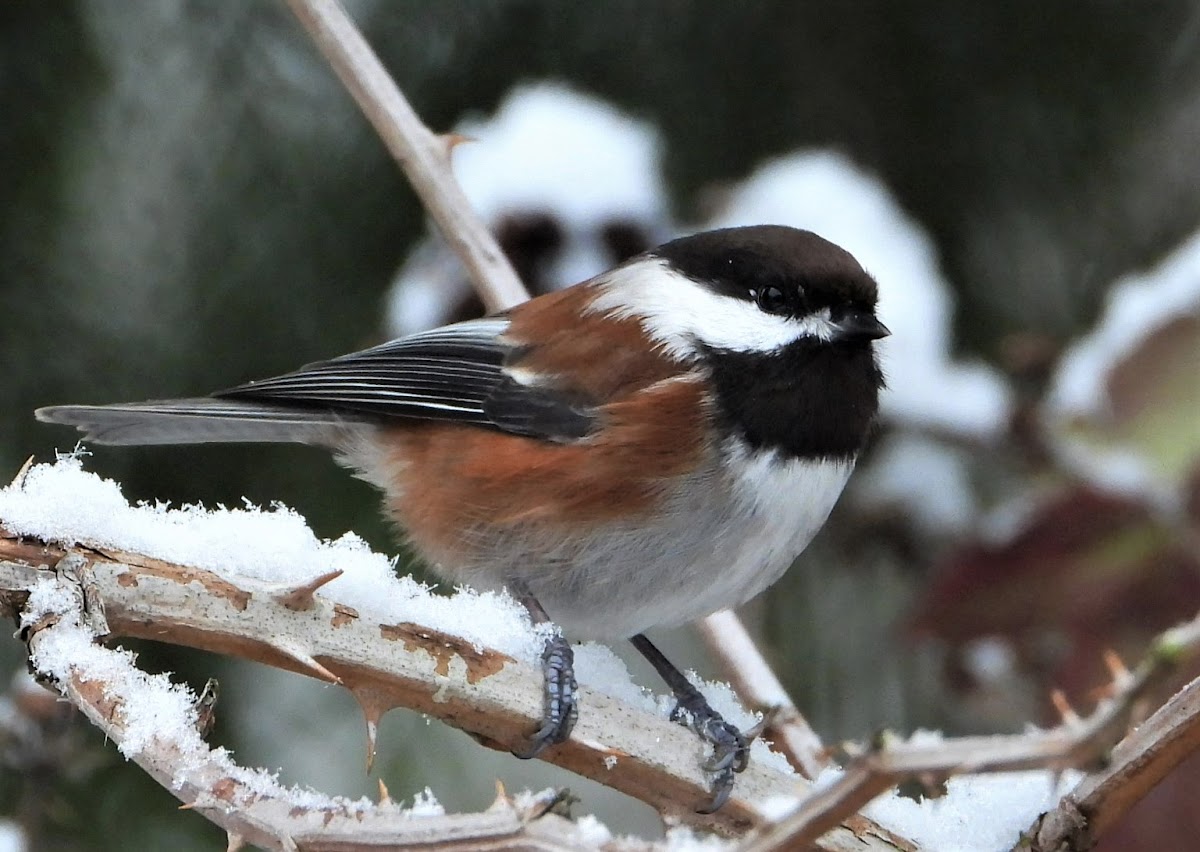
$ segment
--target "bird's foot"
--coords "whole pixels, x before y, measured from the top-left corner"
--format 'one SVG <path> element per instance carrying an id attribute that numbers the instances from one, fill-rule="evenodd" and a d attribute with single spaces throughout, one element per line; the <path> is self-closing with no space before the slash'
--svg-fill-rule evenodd
<path id="1" fill-rule="evenodd" d="M 573 669 L 573 651 L 567 640 L 559 634 L 547 640 L 542 656 L 544 685 L 544 709 L 542 727 L 532 735 L 528 746 L 522 749 L 514 749 L 512 753 L 519 758 L 528 759 L 535 757 L 547 747 L 567 740 L 577 720 L 577 685 Z"/>
<path id="2" fill-rule="evenodd" d="M 703 740 L 711 745 L 713 752 L 712 757 L 703 764 L 703 769 L 712 776 L 712 789 L 713 797 L 707 808 L 701 809 L 698 813 L 713 813 L 720 809 L 729 798 L 733 787 L 735 774 L 745 770 L 749 761 L 749 750 L 752 739 L 726 720 L 711 707 L 700 691 L 693 689 L 676 692 L 677 703 L 671 715 L 671 719 L 690 728 Z"/>

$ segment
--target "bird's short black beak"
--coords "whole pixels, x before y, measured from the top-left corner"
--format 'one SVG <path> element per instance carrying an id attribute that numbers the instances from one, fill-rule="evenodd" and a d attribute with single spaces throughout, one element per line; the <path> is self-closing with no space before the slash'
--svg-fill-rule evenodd
<path id="1" fill-rule="evenodd" d="M 836 340 L 840 342 L 863 342 L 876 340 L 890 335 L 891 331 L 872 314 L 864 311 L 851 311 L 834 323 L 837 329 Z"/>

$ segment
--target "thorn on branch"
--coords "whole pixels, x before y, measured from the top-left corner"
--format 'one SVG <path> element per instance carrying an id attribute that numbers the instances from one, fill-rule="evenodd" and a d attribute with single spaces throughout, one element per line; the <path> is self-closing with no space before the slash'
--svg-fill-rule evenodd
<path id="1" fill-rule="evenodd" d="M 1069 727 L 1079 725 L 1080 718 L 1069 702 L 1064 692 L 1060 689 L 1056 689 L 1051 692 L 1050 698 L 1064 725 Z"/>
<path id="2" fill-rule="evenodd" d="M 445 147 L 445 154 L 448 160 L 456 146 L 463 144 L 478 141 L 473 137 L 455 132 L 442 134 L 438 137 Z"/>
<path id="3" fill-rule="evenodd" d="M 19 469 L 11 482 L 10 487 L 15 490 L 23 487 L 26 478 L 34 460 L 34 456 L 30 455 L 25 461 Z"/>
<path id="4" fill-rule="evenodd" d="M 306 651 L 296 647 L 292 643 L 276 640 L 271 640 L 267 644 L 274 650 L 288 659 L 300 665 L 303 671 L 317 678 L 333 684 L 342 684 L 341 679 L 322 665 Z"/>
<path id="5" fill-rule="evenodd" d="M 1125 665 L 1118 654 L 1113 649 L 1106 649 L 1103 654 L 1103 659 L 1105 664 L 1109 671 L 1115 687 L 1119 690 L 1125 688 L 1133 676 L 1131 672 Z"/>
<path id="6" fill-rule="evenodd" d="M 379 721 L 384 714 L 395 705 L 380 697 L 371 687 L 363 687 L 359 688 L 349 687 L 349 690 L 357 702 L 363 714 L 366 728 L 366 770 L 369 774 L 373 769 L 377 748 L 377 737 Z"/>
<path id="7" fill-rule="evenodd" d="M 499 810 L 505 810 L 512 807 L 512 802 L 501 779 L 495 778 L 496 797 L 486 810 L 492 812 Z"/>
<path id="8" fill-rule="evenodd" d="M 344 571 L 339 568 L 319 576 L 301 585 L 285 589 L 274 596 L 274 600 L 290 610 L 295 611 L 306 611 L 312 608 L 314 604 L 314 593 L 320 588 L 342 575 Z"/>

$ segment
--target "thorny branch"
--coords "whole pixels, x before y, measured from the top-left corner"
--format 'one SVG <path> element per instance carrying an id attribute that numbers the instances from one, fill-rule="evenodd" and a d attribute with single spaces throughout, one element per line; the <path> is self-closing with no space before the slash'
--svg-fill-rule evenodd
<path id="1" fill-rule="evenodd" d="M 541 713 L 541 678 L 535 667 L 417 624 L 375 624 L 300 581 L 292 590 L 246 578 L 221 576 L 200 568 L 176 565 L 133 553 L 106 552 L 84 547 L 65 549 L 13 537 L 0 531 L 0 608 L 19 613 L 36 584 L 50 577 L 78 597 L 80 616 L 95 634 L 109 638 L 134 637 L 192 647 L 267 664 L 345 686 L 360 703 L 370 727 L 391 707 L 404 706 L 438 717 L 499 748 L 508 749 L 522 741 Z M 739 778 L 732 801 L 715 815 L 694 814 L 694 809 L 708 800 L 707 778 L 701 769 L 702 747 L 685 728 L 584 687 L 576 737 L 545 754 L 551 761 L 639 798 L 676 819 L 736 835 L 763 820 L 751 803 L 782 795 L 802 795 L 802 782 L 756 761 Z M 819 849 L 864 849 L 852 831 L 839 828 L 820 840 Z M 202 802 L 218 781 L 202 776 L 194 788 L 173 790 L 187 803 Z M 160 780 L 179 777 L 171 754 L 159 755 L 171 769 L 151 772 Z M 73 702 L 101 699 L 63 684 Z M 879 838 L 865 848 L 895 848 Z M 122 731 L 105 729 L 119 745 Z M 33 646 L 40 630 L 33 629 L 27 639 Z M 247 837 L 241 826 L 229 830 Z"/>
<path id="2" fill-rule="evenodd" d="M 173 791 L 187 809 L 197 811 L 226 831 L 231 851 L 248 843 L 269 850 L 352 850 L 394 849 L 407 846 L 443 850 L 577 850 L 597 847 L 583 841 L 579 827 L 548 810 L 546 795 L 515 800 L 500 790 L 493 805 L 483 813 L 417 816 L 391 800 L 382 784 L 380 802 L 322 800 L 308 803 L 288 791 L 261 784 L 258 773 L 239 768 L 221 753 L 201 748 L 208 758 L 198 762 L 195 756 L 200 733 L 162 730 L 131 758 L 161 785 Z M 126 685 L 140 674 L 128 657 L 116 651 L 107 651 L 104 679 L 81 667 L 65 673 L 56 683 L 66 697 L 119 748 L 129 743 L 128 720 L 138 699 Z M 87 616 L 82 612 L 64 613 L 27 632 L 31 656 L 56 639 L 55 633 L 77 627 Z M 651 851 L 649 842 L 640 848 Z"/>
<path id="3" fill-rule="evenodd" d="M 1164 721 L 1145 725 L 1122 741 L 1134 721 L 1135 710 L 1166 683 L 1183 661 L 1195 657 L 1200 648 L 1200 618 L 1162 633 L 1133 673 L 1114 663 L 1110 696 L 1100 701 L 1092 714 L 1082 719 L 1063 703 L 1063 723 L 1052 730 L 1007 736 L 957 738 L 932 745 L 893 743 L 884 738 L 851 760 L 841 778 L 829 787 L 801 801 L 794 812 L 761 834 L 744 852 L 804 846 L 857 811 L 882 792 L 908 779 L 926 782 L 958 774 L 1044 768 L 1053 769 L 1106 767 L 1086 779 L 1070 800 L 1095 806 L 1105 801 L 1113 804 L 1090 827 L 1096 837 L 1200 743 L 1200 703 L 1194 698 L 1199 682 L 1193 682 L 1156 715 Z M 1115 768 L 1124 765 L 1125 775 L 1153 781 L 1123 788 L 1120 796 L 1107 784 Z M 1079 805 L 1064 804 L 1059 810 L 1072 816 L 1080 812 Z M 1033 831 L 1054 832 L 1040 821 Z M 1060 849 L 1051 844 L 1036 849 Z"/>
<path id="4" fill-rule="evenodd" d="M 1071 793 L 1065 796 L 1056 809 L 1041 816 L 1026 833 L 1031 852 L 1055 852 L 1090 849 L 1100 837 L 1180 763 L 1200 747 L 1200 680 L 1194 680 L 1178 692 L 1115 747 L 1106 766 L 1084 778 Z M 1168 633 L 1157 643 L 1160 650 L 1168 636 L 1184 640 L 1188 651 L 1193 651 L 1198 622 L 1193 622 L 1176 632 Z"/>
<path id="5" fill-rule="evenodd" d="M 52 576 L 78 599 L 78 615 L 97 636 L 150 638 L 258 661 L 343 685 L 356 695 L 370 724 L 393 706 L 405 706 L 438 716 L 503 749 L 519 742 L 540 711 L 539 675 L 535 668 L 416 624 L 367 624 L 355 611 L 316 592 L 320 582 L 300 582 L 289 588 L 242 578 L 230 578 L 129 553 L 107 553 L 83 547 L 65 549 L 14 538 L 0 531 L 0 608 L 20 612 L 38 581 Z M 1135 706 L 1143 705 L 1181 663 L 1200 649 L 1200 618 L 1162 635 L 1132 674 L 1116 668 L 1110 695 L 1084 720 L 1066 711 L 1063 724 L 1053 730 L 1017 736 L 964 738 L 924 746 L 881 738 L 851 761 L 839 782 L 813 795 L 805 784 L 753 762 L 735 789 L 735 798 L 717 815 L 699 816 L 690 810 L 708 797 L 697 744 L 683 728 L 586 689 L 577 737 L 547 754 L 554 762 L 636 796 L 674 817 L 737 835 L 751 829 L 744 851 L 810 846 L 821 849 L 915 849 L 910 842 L 890 834 L 855 814 L 867 801 L 900 781 L 915 778 L 925 781 L 960 773 L 1035 768 L 1058 768 L 1100 765 L 1129 725 Z M 1192 683 L 1112 751 L 1112 762 L 1083 781 L 1076 793 L 1031 829 L 1036 849 L 1085 848 L 1142 795 L 1200 743 L 1200 683 Z M 259 814 L 237 816 L 229 812 L 263 801 L 262 811 L 304 815 L 245 789 L 210 814 L 213 796 L 232 790 L 229 769 L 216 762 L 201 775 L 174 789 L 180 798 L 240 837 L 250 837 L 244 818 L 282 838 L 284 829 Z M 65 692 L 121 746 L 123 737 L 114 703 L 128 700 L 100 681 L 59 676 Z M 172 752 L 158 749 L 147 771 L 170 786 L 191 771 Z M 775 822 L 759 813 L 756 803 L 794 798 L 797 810 Z M 48 619 L 27 634 L 31 649 L 57 622 Z M 285 835 L 294 837 L 305 825 L 289 824 Z M 376 835 L 367 830 L 362 848 Z M 1064 838 L 1076 845 L 1054 845 Z"/>

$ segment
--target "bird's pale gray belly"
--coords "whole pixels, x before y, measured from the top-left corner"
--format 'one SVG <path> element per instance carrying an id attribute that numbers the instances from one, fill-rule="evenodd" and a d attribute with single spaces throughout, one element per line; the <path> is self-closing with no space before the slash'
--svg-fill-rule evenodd
<path id="1" fill-rule="evenodd" d="M 780 461 L 771 453 L 752 454 L 729 450 L 723 474 L 711 469 L 676 485 L 663 501 L 664 510 L 654 525 L 610 524 L 585 537 L 555 539 L 532 527 L 495 539 L 487 560 L 443 572 L 478 588 L 495 588 L 499 576 L 523 579 L 551 616 L 571 636 L 583 638 L 623 638 L 654 627 L 679 624 L 746 601 L 776 581 L 826 520 L 853 466 L 847 462 Z"/>

